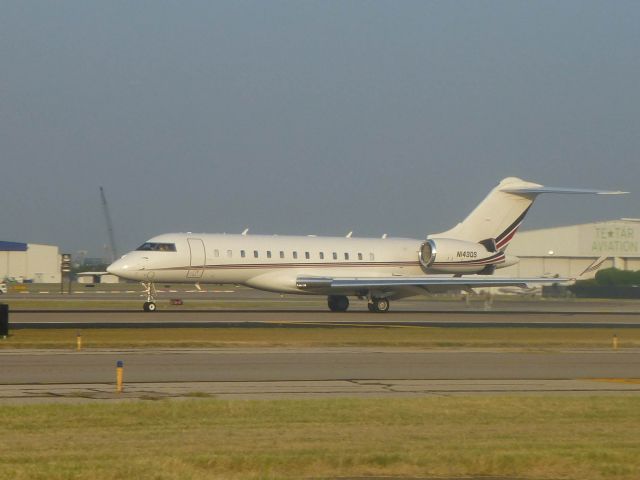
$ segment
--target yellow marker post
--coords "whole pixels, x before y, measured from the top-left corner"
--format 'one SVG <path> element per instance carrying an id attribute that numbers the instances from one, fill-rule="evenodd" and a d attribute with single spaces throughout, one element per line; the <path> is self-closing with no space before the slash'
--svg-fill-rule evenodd
<path id="1" fill-rule="evenodd" d="M 122 393 L 123 389 L 123 361 L 119 360 L 118 362 L 117 360 L 116 379 L 116 393 Z"/>
<path id="2" fill-rule="evenodd" d="M 76 343 L 77 351 L 81 351 L 82 347 L 82 337 L 80 332 L 77 332 L 76 341 Z"/>
<path id="3" fill-rule="evenodd" d="M 614 350 L 617 350 L 618 348 L 618 338 L 616 334 L 614 334 L 613 339 L 612 345 Z"/>

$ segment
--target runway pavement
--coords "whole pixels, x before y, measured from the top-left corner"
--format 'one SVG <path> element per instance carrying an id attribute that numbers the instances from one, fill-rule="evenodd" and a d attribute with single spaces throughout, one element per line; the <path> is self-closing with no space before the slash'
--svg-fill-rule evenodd
<path id="1" fill-rule="evenodd" d="M 625 300 L 548 298 L 502 295 L 488 297 L 482 294 L 475 295 L 414 297 L 391 302 L 391 313 L 412 312 L 484 311 L 569 313 L 576 312 L 592 312 L 609 313 L 622 312 L 640 314 L 640 300 Z M 257 311 L 266 310 L 327 312 L 327 301 L 325 296 L 287 294 L 281 295 L 234 285 L 202 285 L 200 291 L 192 285 L 158 285 L 157 303 L 160 310 L 181 310 L 193 308 L 211 310 L 238 310 Z M 29 309 L 28 305 L 37 303 L 37 308 L 45 308 L 48 302 L 71 305 L 84 304 L 90 309 L 92 304 L 113 304 L 115 308 L 134 308 L 140 312 L 144 300 L 141 286 L 137 284 L 74 285 L 71 293 L 60 294 L 60 285 L 44 284 L 23 285 L 28 290 L 0 295 L 0 302 L 12 303 L 14 309 Z M 350 313 L 368 313 L 365 300 L 351 298 Z M 178 298 L 184 300 L 184 307 L 172 307 L 169 300 Z"/>
<path id="2" fill-rule="evenodd" d="M 11 329 L 32 328 L 118 328 L 221 327 L 297 327 L 322 326 L 329 327 L 352 326 L 399 326 L 404 325 L 442 327 L 562 327 L 622 328 L 640 328 L 640 314 L 625 312 L 551 312 L 484 311 L 408 312 L 404 311 L 381 314 L 361 311 L 340 313 L 336 312 L 305 310 L 247 310 L 167 311 L 147 312 L 108 310 L 92 311 L 12 311 L 10 315 Z"/>
<path id="3" fill-rule="evenodd" d="M 64 351 L 34 350 L 0 350 L 0 402 L 17 403 L 47 401 L 94 401 L 103 399 L 208 397 L 229 398 L 288 398 L 337 396 L 442 395 L 520 393 L 589 394 L 640 394 L 640 350 L 578 350 L 546 352 L 467 350 L 436 351 L 384 348 L 343 348 L 269 349 L 153 349 Z M 316 308 L 278 309 L 253 309 L 163 310 L 152 313 L 116 310 L 12 311 L 10 317 L 11 329 L 31 328 L 222 327 L 266 328 L 293 327 L 383 327 L 408 325 L 430 327 L 510 327 L 640 328 L 640 314 L 634 310 L 616 311 L 614 303 L 607 303 L 607 311 L 570 310 L 566 304 L 557 304 L 557 311 L 523 310 L 525 304 L 515 303 L 516 309 L 480 310 L 455 304 L 459 310 L 402 310 L 379 314 L 356 310 L 343 313 L 334 313 Z M 125 394 L 114 394 L 115 366 L 117 359 L 125 363 Z"/>
<path id="4" fill-rule="evenodd" d="M 38 350 L 16 351 L 0 351 L 0 400 L 65 397 L 112 398 L 116 361 L 123 360 L 128 395 L 137 398 L 156 392 L 160 396 L 226 395 L 242 397 L 313 396 L 342 395 L 402 395 L 464 393 L 554 392 L 559 393 L 640 392 L 640 350 L 614 351 L 607 350 L 542 352 L 432 351 L 400 349 L 350 348 L 307 348 L 303 349 L 181 349 L 157 350 L 100 350 L 79 352 Z"/>
<path id="5" fill-rule="evenodd" d="M 50 402 L 83 403 L 99 401 L 147 400 L 201 398 L 236 399 L 285 399 L 351 397 L 403 397 L 436 396 L 534 394 L 543 395 L 635 395 L 640 394 L 640 382 L 616 379 L 584 379 L 580 380 L 363 380 L 315 381 L 243 382 L 126 383 L 122 393 L 114 393 L 114 385 L 109 383 L 69 384 L 0 385 L 0 404 L 46 403 Z"/>
<path id="6" fill-rule="evenodd" d="M 108 350 L 93 350 L 80 352 L 58 351 L 0 351 L 1 364 L 0 383 L 86 383 L 111 381 L 117 359 L 125 362 L 128 379 L 133 382 L 262 381 L 377 379 L 457 379 L 461 380 L 514 379 L 526 380 L 592 378 L 628 378 L 640 375 L 640 350 L 615 351 L 607 350 L 551 352 L 497 352 L 454 350 L 448 351 L 429 351 L 408 349 L 325 347 L 298 349 L 269 348 L 265 349 L 148 349 L 116 351 Z"/>

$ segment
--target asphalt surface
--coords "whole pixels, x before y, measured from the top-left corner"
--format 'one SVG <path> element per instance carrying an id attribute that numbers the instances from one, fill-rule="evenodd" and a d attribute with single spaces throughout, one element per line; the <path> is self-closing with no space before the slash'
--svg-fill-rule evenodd
<path id="1" fill-rule="evenodd" d="M 109 382 L 113 380 L 117 360 L 124 361 L 129 382 L 289 381 L 373 379 L 468 380 L 526 380 L 594 378 L 632 378 L 640 375 L 640 351 L 576 351 L 535 353 L 521 352 L 451 351 L 412 351 L 404 349 L 339 348 L 280 349 L 275 348 L 259 350 L 253 349 L 230 350 L 226 349 L 152 350 L 62 352 L 58 351 L 0 351 L 0 384 L 79 383 Z"/>
<path id="2" fill-rule="evenodd" d="M 238 398 L 261 398 L 347 396 L 363 396 L 545 392 L 580 394 L 591 393 L 640 393 L 640 350 L 613 352 L 609 350 L 549 352 L 426 351 L 401 349 L 347 348 L 308 348 L 304 349 L 229 349 L 103 350 L 76 352 L 46 350 L 0 351 L 0 401 L 19 401 L 32 399 L 125 398 L 114 393 L 116 362 L 123 361 L 127 397 L 142 398 L 146 396 L 183 397 L 203 392 L 207 395 Z"/>
<path id="3" fill-rule="evenodd" d="M 177 398 L 207 396 L 222 398 L 314 398 L 330 396 L 396 396 L 536 393 L 579 394 L 640 394 L 640 350 L 553 351 L 549 352 L 443 350 L 433 351 L 383 348 L 225 349 L 164 350 L 151 349 L 66 351 L 32 350 L 0 350 L 0 402 L 18 403 L 44 401 L 87 401 L 134 398 Z M 243 327 L 248 328 L 311 327 L 376 327 L 409 325 L 447 327 L 513 327 L 640 328 L 640 310 L 637 302 L 625 303 L 619 309 L 616 301 L 591 304 L 566 302 L 514 301 L 488 305 L 459 302 L 396 302 L 397 309 L 385 314 L 369 313 L 356 303 L 348 313 L 327 312 L 321 302 L 309 306 L 296 299 L 283 309 L 280 300 L 247 308 L 216 307 L 201 310 L 165 309 L 152 313 L 116 310 L 11 310 L 10 329 L 33 328 L 94 328 Z M 114 394 L 115 366 L 118 360 L 124 361 L 125 393 Z"/>
<path id="4" fill-rule="evenodd" d="M 532 297 L 528 296 L 497 296 L 489 297 L 479 294 L 466 296 L 432 296 L 414 297 L 391 302 L 391 313 L 405 312 L 492 311 L 567 313 L 576 312 L 592 312 L 611 313 L 622 312 L 640 314 L 640 300 L 570 299 Z M 194 285 L 170 285 L 156 284 L 158 309 L 177 309 L 170 306 L 170 299 L 183 299 L 185 308 L 191 308 L 259 311 L 263 310 L 308 311 L 327 312 L 327 302 L 325 296 L 287 294 L 281 295 L 234 285 L 203 285 L 199 291 Z M 23 292 L 14 292 L 0 296 L 0 302 L 13 302 L 18 310 L 30 302 L 55 302 L 65 304 L 84 302 L 88 305 L 95 303 L 105 304 L 113 301 L 126 302 L 136 306 L 136 311 L 141 311 L 145 296 L 139 284 L 110 284 L 85 286 L 77 284 L 73 285 L 71 294 L 61 294 L 59 285 L 33 285 Z M 350 313 L 368 313 L 366 301 L 351 298 Z"/>
<path id="5" fill-rule="evenodd" d="M 71 403 L 139 399 L 145 400 L 197 398 L 244 399 L 285 399 L 347 397 L 371 397 L 376 398 L 399 397 L 491 395 L 610 395 L 640 395 L 640 382 L 616 379 L 540 380 L 386 380 L 291 381 L 263 382 L 187 382 L 175 383 L 125 382 L 122 392 L 116 393 L 114 383 L 67 384 L 0 385 L 0 404 L 14 404 L 60 402 Z"/>
<path id="6" fill-rule="evenodd" d="M 607 328 L 640 328 L 640 314 L 625 312 L 541 312 L 491 311 L 405 312 L 388 312 L 384 314 L 367 312 L 336 312 L 305 310 L 231 310 L 138 312 L 134 311 L 11 311 L 10 316 L 10 329 L 33 328 L 118 328 L 221 327 L 244 327 L 248 328 L 289 327 L 394 326 L 404 325 L 442 327 L 488 327 Z"/>

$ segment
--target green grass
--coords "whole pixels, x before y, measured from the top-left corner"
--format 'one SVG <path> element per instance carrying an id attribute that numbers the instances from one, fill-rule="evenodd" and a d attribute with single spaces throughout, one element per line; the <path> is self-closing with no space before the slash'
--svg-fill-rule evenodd
<path id="1" fill-rule="evenodd" d="M 226 401 L 206 399 L 106 404 L 12 406 L 0 410 L 0 479 L 75 479 L 86 478 L 119 479 L 209 479 L 324 478 L 358 476 L 511 476 L 540 479 L 636 479 L 640 477 L 640 398 L 636 396 L 554 397 L 526 396 L 495 396 L 405 399 L 365 399 Z"/>
<path id="2" fill-rule="evenodd" d="M 373 347 L 532 349 L 581 348 L 611 348 L 613 335 L 617 333 L 620 349 L 640 347 L 640 329 L 627 329 L 617 332 L 612 329 L 590 328 L 479 328 L 395 327 L 351 327 L 329 328 L 325 327 L 295 328 L 204 328 L 138 329 L 88 329 L 81 332 L 83 348 L 141 348 L 246 347 L 324 347 L 328 346 Z M 12 330 L 8 338 L 0 341 L 0 349 L 11 348 L 49 348 L 72 349 L 76 347 L 76 330 L 70 329 L 42 330 L 36 329 Z"/>

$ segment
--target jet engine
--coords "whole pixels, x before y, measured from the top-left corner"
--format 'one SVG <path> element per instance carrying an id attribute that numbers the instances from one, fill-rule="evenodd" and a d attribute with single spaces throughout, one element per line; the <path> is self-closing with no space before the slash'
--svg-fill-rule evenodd
<path id="1" fill-rule="evenodd" d="M 488 240 L 479 243 L 453 239 L 441 238 L 431 238 L 422 243 L 418 252 L 420 264 L 425 271 L 444 273 L 493 273 L 496 265 L 504 262 L 505 256 L 503 252 L 496 251 L 495 242 Z"/>

